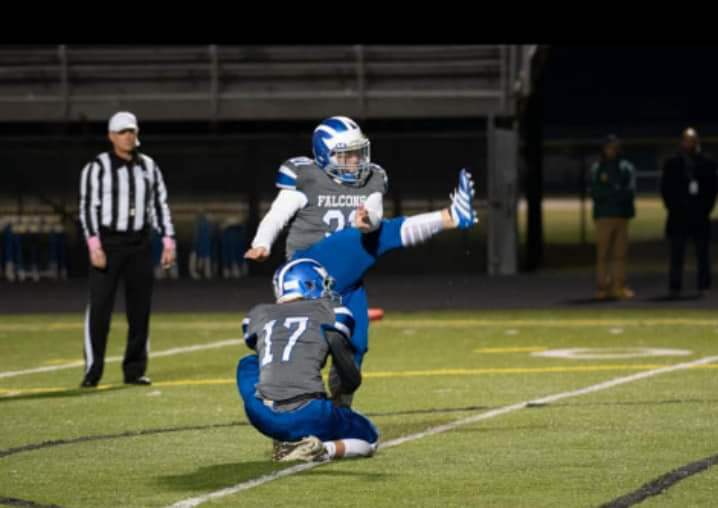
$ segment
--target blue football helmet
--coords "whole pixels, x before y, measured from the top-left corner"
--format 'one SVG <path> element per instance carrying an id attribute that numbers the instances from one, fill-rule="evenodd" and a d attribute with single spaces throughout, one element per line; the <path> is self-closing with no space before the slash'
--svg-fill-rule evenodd
<path id="1" fill-rule="evenodd" d="M 301 258 L 285 263 L 276 270 L 273 277 L 273 285 L 277 304 L 299 299 L 310 299 L 329 298 L 335 301 L 339 301 L 340 297 L 333 289 L 335 280 L 319 262 L 309 258 Z"/>
<path id="2" fill-rule="evenodd" d="M 350 118 L 343 116 L 333 116 L 322 121 L 314 130 L 312 140 L 314 157 L 317 165 L 334 178 L 338 179 L 342 183 L 350 185 L 363 185 L 370 173 L 370 142 L 363 134 L 358 125 Z"/>

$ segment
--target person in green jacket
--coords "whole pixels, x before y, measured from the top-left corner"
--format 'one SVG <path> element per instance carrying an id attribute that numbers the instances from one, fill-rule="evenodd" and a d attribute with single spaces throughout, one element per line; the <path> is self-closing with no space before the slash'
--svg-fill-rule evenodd
<path id="1" fill-rule="evenodd" d="M 596 298 L 601 300 L 609 298 L 626 299 L 632 298 L 636 295 L 626 282 L 626 266 L 628 247 L 628 230 L 629 220 L 635 216 L 634 198 L 635 194 L 635 169 L 632 163 L 622 156 L 620 140 L 611 133 L 603 141 L 601 159 L 591 167 L 591 192 L 593 200 L 593 216 L 595 223 L 597 252 L 596 289 Z"/>

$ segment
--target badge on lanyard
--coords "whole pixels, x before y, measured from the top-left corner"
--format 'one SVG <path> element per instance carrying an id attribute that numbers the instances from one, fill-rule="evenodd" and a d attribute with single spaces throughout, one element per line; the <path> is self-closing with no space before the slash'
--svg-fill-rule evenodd
<path id="1" fill-rule="evenodd" d="M 699 186 L 697 180 L 691 180 L 689 184 L 689 194 L 693 195 L 697 195 L 699 190 Z"/>

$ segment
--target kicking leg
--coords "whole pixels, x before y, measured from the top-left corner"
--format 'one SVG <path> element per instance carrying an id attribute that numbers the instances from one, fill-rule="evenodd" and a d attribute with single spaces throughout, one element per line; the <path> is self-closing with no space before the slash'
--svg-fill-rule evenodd
<path id="1" fill-rule="evenodd" d="M 352 313 L 355 321 L 354 330 L 350 341 L 355 351 L 355 361 L 360 368 L 365 354 L 368 350 L 368 336 L 369 330 L 368 307 L 367 295 L 363 285 L 352 289 L 342 294 L 342 302 Z"/>
<path id="2" fill-rule="evenodd" d="M 394 249 L 413 246 L 424 242 L 439 232 L 449 229 L 469 229 L 477 223 L 476 212 L 471 205 L 474 194 L 474 184 L 468 171 L 461 169 L 458 186 L 451 196 L 452 203 L 449 207 L 439 211 L 392 219 L 383 219 L 380 228 L 372 232 L 362 233 L 362 230 L 369 231 L 364 221 L 369 217 L 369 213 L 363 205 L 357 211 L 354 228 L 347 228 L 333 234 L 310 247 L 296 252 L 291 258 L 295 259 L 307 257 L 320 262 L 336 280 L 335 290 L 342 293 L 358 283 L 380 256 Z"/>

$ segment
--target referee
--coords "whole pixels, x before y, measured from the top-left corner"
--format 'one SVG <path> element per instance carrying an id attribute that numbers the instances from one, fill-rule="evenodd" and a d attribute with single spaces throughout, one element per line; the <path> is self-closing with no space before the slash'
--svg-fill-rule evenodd
<path id="1" fill-rule="evenodd" d="M 154 227 L 163 237 L 162 267 L 168 269 L 175 261 L 175 233 L 167 201 L 167 192 L 161 171 L 152 158 L 136 150 L 139 145 L 137 119 L 132 113 L 123 111 L 113 114 L 108 125 L 108 135 L 113 150 L 100 154 L 86 165 L 81 173 L 79 215 L 88 247 L 91 266 L 89 278 L 89 302 L 85 313 L 84 342 L 85 374 L 80 387 L 95 388 L 103 374 L 105 351 L 116 290 L 120 279 L 124 280 L 127 321 L 129 326 L 126 350 L 122 366 L 125 384 L 150 385 L 152 381 L 145 375 L 148 359 L 148 333 L 152 291 L 154 278 L 149 228 Z"/>

